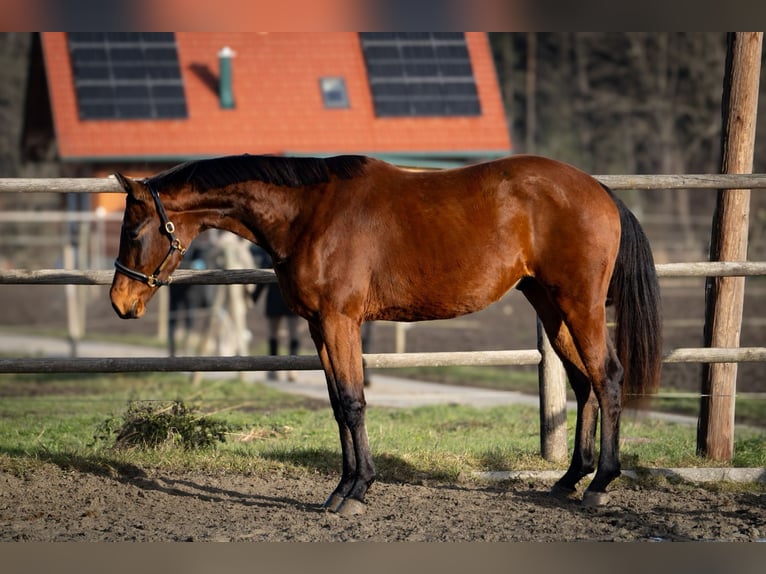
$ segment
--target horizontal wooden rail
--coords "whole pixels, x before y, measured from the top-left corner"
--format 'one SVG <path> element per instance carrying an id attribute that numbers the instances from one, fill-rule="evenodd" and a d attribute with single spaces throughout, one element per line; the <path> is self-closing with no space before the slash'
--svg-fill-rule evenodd
<path id="1" fill-rule="evenodd" d="M 656 269 L 659 277 L 712 277 L 735 276 L 755 276 L 766 275 L 766 262 L 743 262 L 734 261 L 730 262 L 703 262 L 673 263 L 657 264 Z"/>
<path id="2" fill-rule="evenodd" d="M 53 269 L 31 270 L 0 270 L 0 284 L 57 284 L 106 285 L 111 284 L 114 272 L 110 270 L 65 270 Z M 659 277 L 702 277 L 725 276 L 755 276 L 766 275 L 766 262 L 698 262 L 694 263 L 673 263 L 656 265 Z M 227 270 L 215 269 L 213 270 L 178 270 L 173 274 L 174 282 L 180 284 L 242 284 L 273 283 L 277 281 L 273 270 L 260 269 L 256 270 L 242 269 Z"/>
<path id="3" fill-rule="evenodd" d="M 136 372 L 233 371 L 322 370 L 317 356 L 302 355 L 298 356 L 258 356 L 154 357 L 78 358 L 24 358 L 0 359 L 0 373 L 99 373 Z M 536 350 L 498 351 L 364 354 L 364 362 L 367 367 L 380 369 L 410 367 L 479 366 L 533 366 L 540 362 L 540 353 Z M 755 347 L 751 348 L 710 348 L 706 349 L 684 348 L 673 350 L 664 356 L 664 363 L 702 363 L 755 362 L 766 361 L 766 348 Z"/>
<path id="4" fill-rule="evenodd" d="M 665 354 L 663 358 L 663 363 L 730 363 L 753 362 L 762 362 L 766 361 L 766 347 L 741 347 L 739 348 L 681 348 L 673 350 Z"/>
<path id="5" fill-rule="evenodd" d="M 74 358 L 36 358 L 0 359 L 0 373 L 107 372 L 241 371 L 308 370 L 322 370 L 318 356 L 296 356 L 254 356 L 224 357 L 218 356 L 196 357 Z M 535 349 L 514 351 L 444 352 L 430 353 L 364 354 L 365 365 L 371 368 L 396 368 L 418 366 L 442 366 L 465 365 L 481 366 L 500 365 L 534 365 L 540 362 L 540 353 Z"/>
<path id="6" fill-rule="evenodd" d="M 594 175 L 593 177 L 612 189 L 746 189 L 761 189 L 766 188 L 766 174 L 701 174 L 669 175 L 648 174 L 644 175 Z"/>
<path id="7" fill-rule="evenodd" d="M 761 189 L 766 188 L 766 174 L 686 174 L 682 175 L 672 174 L 665 175 L 651 174 L 627 175 L 604 175 L 593 176 L 612 189 Z M 123 189 L 114 177 L 110 176 L 105 178 L 0 178 L 0 192 L 23 193 L 124 193 Z"/>
<path id="8" fill-rule="evenodd" d="M 19 210 L 0 212 L 0 223 L 77 223 L 108 222 L 106 221 L 117 222 L 122 221 L 123 216 L 121 212 L 94 211 L 52 210 L 41 211 Z"/>
<path id="9" fill-rule="evenodd" d="M 110 176 L 105 178 L 0 178 L 0 192 L 27 193 L 126 193 L 115 177 Z"/>
<path id="10" fill-rule="evenodd" d="M 109 270 L 73 270 L 43 269 L 41 270 L 12 270 L 0 271 L 0 284 L 37 284 L 60 285 L 72 284 L 79 285 L 110 285 L 115 271 Z M 173 282 L 179 284 L 240 284 L 277 283 L 275 272 L 269 269 L 232 269 L 228 270 L 216 269 L 209 270 L 178 270 L 173 273 Z"/>

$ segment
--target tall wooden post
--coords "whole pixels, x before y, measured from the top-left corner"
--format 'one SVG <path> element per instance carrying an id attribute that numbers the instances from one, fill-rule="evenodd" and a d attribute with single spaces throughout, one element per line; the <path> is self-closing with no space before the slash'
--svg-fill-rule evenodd
<path id="1" fill-rule="evenodd" d="M 723 120 L 722 141 L 722 173 L 745 174 L 752 172 L 763 33 L 729 33 L 722 109 Z M 701 405 L 697 441 L 697 453 L 714 460 L 727 461 L 732 459 L 737 363 L 705 364 L 703 371 Z M 706 316 L 704 336 L 706 347 L 739 347 L 745 282 L 745 277 L 708 278 L 706 285 Z M 719 190 L 713 222 L 710 255 L 710 261 L 745 261 L 747 253 L 750 189 Z"/>

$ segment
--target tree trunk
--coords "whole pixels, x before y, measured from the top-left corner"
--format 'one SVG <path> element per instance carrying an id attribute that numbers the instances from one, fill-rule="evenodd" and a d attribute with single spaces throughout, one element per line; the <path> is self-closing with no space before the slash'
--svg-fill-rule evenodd
<path id="1" fill-rule="evenodd" d="M 525 153 L 535 153 L 536 143 L 536 92 L 537 88 L 536 84 L 537 42 L 536 33 L 530 31 L 527 35 L 527 58 L 526 83 L 525 87 L 526 93 L 526 124 Z"/>

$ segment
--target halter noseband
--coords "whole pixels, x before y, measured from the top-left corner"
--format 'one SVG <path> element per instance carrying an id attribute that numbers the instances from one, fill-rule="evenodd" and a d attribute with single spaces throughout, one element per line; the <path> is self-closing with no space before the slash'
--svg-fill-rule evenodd
<path id="1" fill-rule="evenodd" d="M 158 287 L 172 284 L 172 275 L 164 280 L 160 279 L 159 275 L 168 263 L 171 257 L 175 251 L 179 251 L 182 255 L 186 253 L 186 249 L 175 235 L 175 229 L 174 224 L 170 221 L 162 204 L 157 190 L 150 184 L 148 186 L 151 193 L 163 228 L 170 241 L 170 247 L 166 255 L 151 275 L 147 275 L 139 271 L 129 268 L 116 259 L 114 263 L 115 269 L 130 278 L 144 283 L 151 287 Z"/>

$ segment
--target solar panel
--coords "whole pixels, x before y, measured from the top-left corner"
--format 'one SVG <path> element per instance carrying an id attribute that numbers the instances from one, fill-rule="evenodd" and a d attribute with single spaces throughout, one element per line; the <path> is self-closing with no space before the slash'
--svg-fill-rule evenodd
<path id="1" fill-rule="evenodd" d="M 464 33 L 359 33 L 376 114 L 380 117 L 413 116 L 472 116 L 481 115 L 481 108 Z"/>
<path id="2" fill-rule="evenodd" d="M 79 117 L 84 120 L 165 119 L 186 118 L 188 114 L 174 33 L 107 33 L 79 32 L 67 34 L 78 104 Z"/>

